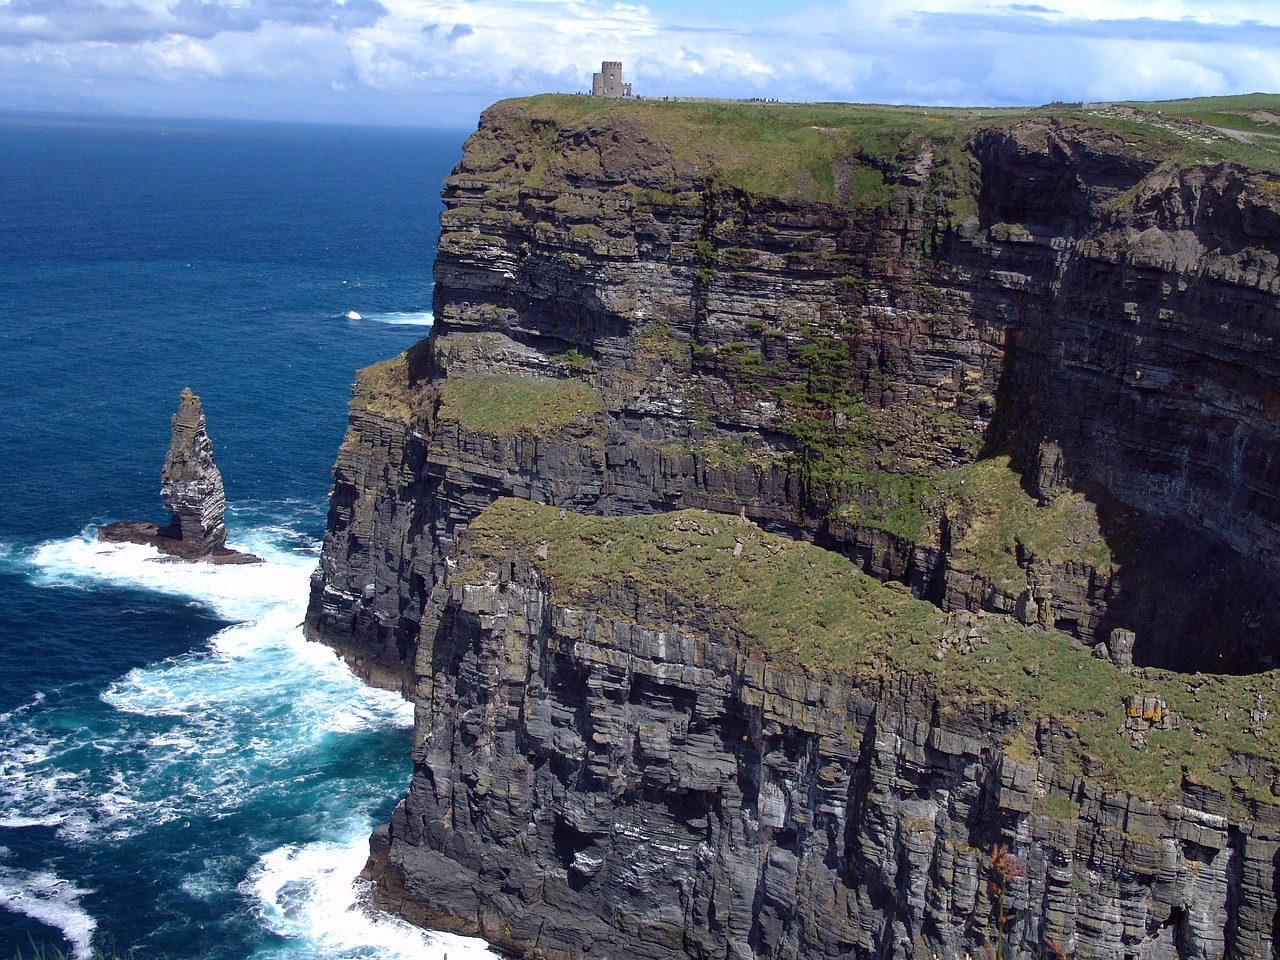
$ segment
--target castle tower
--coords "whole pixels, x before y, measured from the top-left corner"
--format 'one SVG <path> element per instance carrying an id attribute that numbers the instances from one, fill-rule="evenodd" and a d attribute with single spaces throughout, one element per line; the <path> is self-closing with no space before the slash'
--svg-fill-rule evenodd
<path id="1" fill-rule="evenodd" d="M 632 96 L 632 84 L 622 82 L 622 61 L 603 61 L 601 71 L 593 74 L 592 95 L 613 98 L 628 98 Z"/>

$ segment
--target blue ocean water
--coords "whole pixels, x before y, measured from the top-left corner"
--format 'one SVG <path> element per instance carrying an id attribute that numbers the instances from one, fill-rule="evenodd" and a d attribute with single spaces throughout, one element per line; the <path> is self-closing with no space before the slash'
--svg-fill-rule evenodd
<path id="1" fill-rule="evenodd" d="M 199 958 L 471 957 L 485 955 L 479 943 L 428 935 L 364 911 L 353 878 L 364 861 L 368 831 L 387 815 L 408 781 L 411 710 L 399 697 L 362 687 L 326 648 L 304 641 L 300 629 L 326 511 L 325 500 L 355 368 L 398 352 L 427 333 L 440 183 L 459 154 L 463 132 L 160 120 L 0 117 L 0 732 L 0 953 Z M 96 544 L 94 525 L 122 518 L 164 520 L 158 492 L 171 415 L 186 385 L 201 396 L 227 493 L 230 541 L 267 559 L 261 568 L 160 563 L 146 547 Z"/>

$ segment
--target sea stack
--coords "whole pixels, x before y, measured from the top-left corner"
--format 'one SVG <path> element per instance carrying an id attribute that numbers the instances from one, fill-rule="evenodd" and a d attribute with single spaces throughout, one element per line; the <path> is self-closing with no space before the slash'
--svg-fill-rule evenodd
<path id="1" fill-rule="evenodd" d="M 188 386 L 180 394 L 180 407 L 171 420 L 172 438 L 162 471 L 161 495 L 165 508 L 172 514 L 169 526 L 160 532 L 162 536 L 188 544 L 207 555 L 224 546 L 226 535 L 224 523 L 225 496 L 221 475 L 214 461 L 211 443 L 207 434 L 205 416 L 199 399 Z"/>
<path id="2" fill-rule="evenodd" d="M 152 522 L 122 521 L 99 527 L 98 536 L 101 541 L 138 543 L 153 546 L 168 557 L 188 561 L 207 560 L 216 563 L 258 563 L 262 558 L 225 547 L 226 532 L 224 524 L 225 496 L 221 475 L 215 463 L 200 399 L 188 387 L 181 392 L 179 409 L 171 418 L 171 442 L 161 473 L 161 495 L 165 509 L 171 513 L 170 523 L 163 528 Z"/>

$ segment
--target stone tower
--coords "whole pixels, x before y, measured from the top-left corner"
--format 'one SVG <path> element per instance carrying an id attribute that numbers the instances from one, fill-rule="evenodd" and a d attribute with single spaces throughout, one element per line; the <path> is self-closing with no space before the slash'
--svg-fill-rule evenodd
<path id="1" fill-rule="evenodd" d="M 601 71 L 593 74 L 592 95 L 613 98 L 628 98 L 632 96 L 632 84 L 622 82 L 622 61 L 603 61 Z"/>

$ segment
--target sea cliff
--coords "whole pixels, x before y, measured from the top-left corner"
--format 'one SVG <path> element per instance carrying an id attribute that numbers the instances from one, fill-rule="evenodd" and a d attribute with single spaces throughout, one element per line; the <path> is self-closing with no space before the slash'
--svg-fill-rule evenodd
<path id="1" fill-rule="evenodd" d="M 1025 871 L 1007 892 L 1011 949 L 1033 955 L 1051 941 L 1077 957 L 1270 956 L 1276 917 L 1275 686 L 1277 577 L 1280 187 L 1272 154 L 1145 111 L 968 112 L 880 108 L 634 103 L 546 97 L 491 107 L 445 186 L 432 337 L 358 376 L 306 627 L 370 679 L 403 690 L 417 705 L 414 780 L 370 861 L 379 902 L 421 922 L 480 933 L 508 949 L 552 956 L 966 956 L 997 937 L 986 858 L 1006 843 Z"/>

